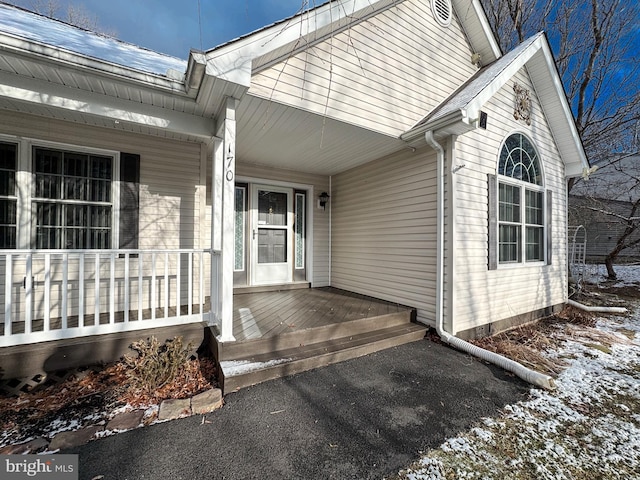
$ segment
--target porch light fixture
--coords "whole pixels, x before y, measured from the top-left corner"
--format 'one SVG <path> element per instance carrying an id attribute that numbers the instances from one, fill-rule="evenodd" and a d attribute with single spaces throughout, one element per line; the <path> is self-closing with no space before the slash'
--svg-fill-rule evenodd
<path id="1" fill-rule="evenodd" d="M 319 204 L 325 211 L 326 209 L 326 204 L 327 204 L 330 197 L 327 192 L 322 192 L 319 196 Z"/>

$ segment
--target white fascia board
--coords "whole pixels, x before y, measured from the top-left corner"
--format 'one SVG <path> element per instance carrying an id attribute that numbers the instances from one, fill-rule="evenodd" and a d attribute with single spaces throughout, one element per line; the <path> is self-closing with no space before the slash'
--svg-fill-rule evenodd
<path id="1" fill-rule="evenodd" d="M 206 57 L 203 52 L 191 51 L 189 57 L 187 68 L 185 75 L 185 85 L 188 90 L 199 89 L 206 72 Z"/>
<path id="2" fill-rule="evenodd" d="M 301 40 L 328 25 L 343 22 L 346 18 L 346 23 L 352 23 L 361 20 L 360 12 L 366 8 L 371 13 L 391 4 L 398 3 L 398 0 L 382 0 L 375 2 L 371 0 L 344 0 L 336 2 L 331 2 L 284 21 L 251 34 L 207 53 L 208 64 L 207 69 L 207 74 L 235 83 L 249 87 L 251 82 L 252 64 L 253 59 L 289 44 L 293 46 L 298 44 L 303 47 L 309 44 Z M 321 40 L 314 38 L 313 42 Z"/>
<path id="3" fill-rule="evenodd" d="M 566 178 L 581 177 L 584 173 L 586 171 L 584 170 L 590 168 L 581 162 L 583 161 L 565 162 L 565 174 Z"/>
<path id="4" fill-rule="evenodd" d="M 55 65 L 62 65 L 86 71 L 88 70 L 119 79 L 125 79 L 157 88 L 161 88 L 173 92 L 185 92 L 184 80 L 178 80 L 155 74 L 145 72 L 104 61 L 41 43 L 27 40 L 4 33 L 0 33 L 0 52 L 5 51 L 39 62 L 44 62 Z"/>
<path id="5" fill-rule="evenodd" d="M 560 152 L 567 170 L 567 176 L 581 175 L 583 168 L 588 168 L 589 164 L 584 151 L 581 140 L 576 128 L 574 118 L 567 100 L 563 85 L 556 68 L 553 56 L 545 36 L 541 34 L 536 40 L 519 55 L 503 70 L 502 70 L 484 90 L 466 105 L 467 115 L 466 122 L 471 123 L 478 119 L 481 108 L 487 102 L 514 76 L 536 56 L 539 55 L 543 57 L 546 68 L 544 72 L 538 71 L 533 73 L 532 78 L 534 85 L 540 81 L 535 78 L 542 74 L 542 81 L 550 79 L 556 93 L 557 101 L 560 105 L 563 113 L 562 124 L 560 125 L 547 116 L 554 138 L 558 135 L 560 128 L 568 128 L 564 131 L 572 137 L 572 142 L 575 146 L 576 162 L 569 162 L 566 158 L 575 156 L 573 152 Z M 576 163 L 576 168 L 571 168 L 572 163 Z M 569 170 L 574 173 L 569 174 Z"/>
<path id="6" fill-rule="evenodd" d="M 405 132 L 400 135 L 400 139 L 412 146 L 416 146 L 419 144 L 426 144 L 424 137 L 425 132 L 430 131 L 434 131 L 434 132 L 459 122 L 464 122 L 466 117 L 466 111 L 463 109 L 458 109 L 435 121 L 425 123 L 419 127 L 414 127 Z"/>
<path id="7" fill-rule="evenodd" d="M 494 36 L 484 10 L 479 0 L 453 0 L 453 4 L 457 15 L 468 38 L 473 48 L 482 54 L 482 60 L 484 64 L 488 64 L 503 56 L 500 47 Z M 470 33 L 479 27 L 483 34 L 482 40 L 487 43 L 483 45 L 478 45 Z M 477 36 L 475 38 L 479 40 Z"/>
<path id="8" fill-rule="evenodd" d="M 543 38 L 544 37 L 540 36 L 497 75 L 476 97 L 467 104 L 466 108 L 468 117 L 467 121 L 470 122 L 478 119 L 481 108 L 485 104 L 513 77 L 517 74 L 520 69 L 542 48 Z"/>
<path id="9" fill-rule="evenodd" d="M 472 0 L 472 6 L 475 10 L 476 14 L 489 43 L 490 48 L 496 60 L 502 56 L 501 49 L 499 45 L 494 36 L 484 10 L 479 0 Z"/>
<path id="10" fill-rule="evenodd" d="M 107 118 L 114 121 L 131 123 L 162 130 L 210 139 L 214 133 L 214 120 L 187 114 L 162 108 L 89 92 L 3 72 L 0 72 L 0 96 L 6 97 L 16 101 L 34 104 Z"/>
<path id="11" fill-rule="evenodd" d="M 566 177 L 573 177 L 581 175 L 584 169 L 589 167 L 589 163 L 583 147 L 582 141 L 576 127 L 575 120 L 572 112 L 560 77 L 549 45 L 547 41 L 542 41 L 542 50 L 547 67 L 555 89 L 558 94 L 558 98 L 564 115 L 565 122 L 569 129 L 569 132 L 576 147 L 578 158 L 573 162 L 568 162 L 565 158 Z M 575 163 L 576 167 L 572 168 Z"/>

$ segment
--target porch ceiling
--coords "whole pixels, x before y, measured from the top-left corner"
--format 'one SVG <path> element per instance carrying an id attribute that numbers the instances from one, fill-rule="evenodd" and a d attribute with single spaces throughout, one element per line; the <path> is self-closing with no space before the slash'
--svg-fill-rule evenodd
<path id="1" fill-rule="evenodd" d="M 248 94 L 246 94 L 239 105 L 237 113 L 237 157 L 240 162 L 324 175 L 332 175 L 409 147 L 399 139 L 348 124 L 329 118 Z"/>

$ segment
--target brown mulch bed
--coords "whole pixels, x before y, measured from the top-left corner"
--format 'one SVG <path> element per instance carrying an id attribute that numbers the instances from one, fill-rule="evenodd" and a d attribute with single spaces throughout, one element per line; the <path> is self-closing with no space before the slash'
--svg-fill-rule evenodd
<path id="1" fill-rule="evenodd" d="M 147 408 L 157 406 L 163 399 L 180 398 L 187 398 L 207 390 L 216 386 L 216 368 L 213 360 L 207 357 L 190 359 L 183 367 L 175 380 L 150 393 L 128 388 L 129 384 L 124 363 L 120 362 L 107 366 L 100 371 L 89 370 L 69 378 L 62 383 L 46 386 L 16 396 L 0 395 L 0 447 L 21 442 L 38 437 L 50 438 L 56 431 L 71 430 L 87 423 L 94 424 L 105 423 L 113 416 L 113 412 L 125 408 Z M 144 420 L 149 423 L 155 420 L 156 412 Z"/>

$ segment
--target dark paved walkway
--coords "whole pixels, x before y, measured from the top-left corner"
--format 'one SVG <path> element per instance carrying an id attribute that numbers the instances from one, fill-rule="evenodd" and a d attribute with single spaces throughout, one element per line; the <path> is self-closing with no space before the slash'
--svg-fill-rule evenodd
<path id="1" fill-rule="evenodd" d="M 419 456 L 419 452 L 439 445 L 446 439 L 466 430 L 481 417 L 494 415 L 503 405 L 523 399 L 529 389 L 526 385 L 501 371 L 442 345 L 425 340 L 279 380 L 271 381 L 227 395 L 225 407 L 205 417 L 197 416 L 142 428 L 99 440 L 64 453 L 80 453 L 80 478 L 89 480 L 104 474 L 104 480 L 295 479 L 352 479 L 381 478 L 406 466 Z"/>

